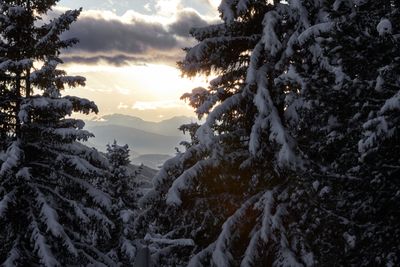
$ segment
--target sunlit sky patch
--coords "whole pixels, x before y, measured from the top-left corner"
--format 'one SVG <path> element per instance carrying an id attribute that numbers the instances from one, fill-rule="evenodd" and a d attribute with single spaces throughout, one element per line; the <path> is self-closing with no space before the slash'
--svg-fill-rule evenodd
<path id="1" fill-rule="evenodd" d="M 80 44 L 63 52 L 64 68 L 72 75 L 81 75 L 87 77 L 87 87 L 67 90 L 67 93 L 89 98 L 97 103 L 100 109 L 100 115 L 116 113 L 138 116 L 144 119 L 155 121 L 181 115 L 194 116 L 192 109 L 179 99 L 182 94 L 198 86 L 207 86 L 206 78 L 184 79 L 175 64 L 184 57 L 183 47 L 191 46 L 195 43 L 189 34 L 190 27 L 201 27 L 219 21 L 217 10 L 218 0 L 83 0 L 61 0 L 53 13 L 59 13 L 66 9 L 83 7 L 83 11 L 79 19 L 64 36 L 65 38 L 76 37 L 80 39 Z"/>

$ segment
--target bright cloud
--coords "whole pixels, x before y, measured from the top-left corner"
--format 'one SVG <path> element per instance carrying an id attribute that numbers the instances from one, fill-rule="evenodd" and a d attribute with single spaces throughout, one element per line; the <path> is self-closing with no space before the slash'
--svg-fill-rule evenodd
<path id="1" fill-rule="evenodd" d="M 151 110 L 164 109 L 177 108 L 181 108 L 186 106 L 182 101 L 172 100 L 167 100 L 163 101 L 138 101 L 133 104 L 132 109 L 137 109 L 142 111 L 145 110 Z"/>
<path id="2" fill-rule="evenodd" d="M 181 1 L 179 0 L 158 0 L 155 6 L 156 8 L 157 14 L 163 16 L 170 16 L 175 14 L 181 7 L 180 8 Z"/>
<path id="3" fill-rule="evenodd" d="M 200 27 L 218 21 L 215 11 L 210 5 L 218 5 L 216 0 L 137 0 L 133 1 L 125 0 L 114 1 L 104 0 L 61 0 L 60 4 L 65 6 L 54 10 L 53 18 L 68 8 L 77 8 L 83 5 L 85 9 L 78 20 L 62 38 L 77 38 L 81 41 L 74 47 L 63 52 L 63 59 L 66 64 L 65 69 L 70 75 L 81 75 L 87 77 L 87 87 L 73 90 L 67 90 L 66 94 L 74 94 L 95 101 L 99 107 L 101 114 L 120 113 L 135 115 L 151 120 L 159 120 L 160 116 L 193 115 L 193 110 L 180 100 L 180 96 L 193 88 L 201 86 L 207 86 L 207 82 L 202 78 L 188 79 L 182 78 L 180 73 L 175 64 L 185 56 L 181 48 L 191 46 L 194 42 L 189 33 L 189 29 L 193 27 Z"/>
<path id="4" fill-rule="evenodd" d="M 179 70 L 171 66 L 150 64 L 146 65 L 136 65 L 120 67 L 101 65 L 87 65 L 81 64 L 77 65 L 71 64 L 65 70 L 72 75 L 81 75 L 87 77 L 87 86 L 83 88 L 77 88 L 65 91 L 66 93 L 76 95 L 93 100 L 99 107 L 101 114 L 121 113 L 140 116 L 149 120 L 158 120 L 160 114 L 172 116 L 181 115 L 194 116 L 193 110 L 183 101 L 180 100 L 180 96 L 193 88 L 207 85 L 206 79 L 200 77 L 192 79 L 182 78 Z"/>
<path id="5" fill-rule="evenodd" d="M 219 4 L 220 6 L 221 0 L 208 0 L 211 5 L 215 8 L 218 8 Z"/>
<path id="6" fill-rule="evenodd" d="M 127 105 L 122 102 L 121 101 L 117 107 L 118 110 L 124 109 L 128 109 L 129 107 L 129 105 Z"/>

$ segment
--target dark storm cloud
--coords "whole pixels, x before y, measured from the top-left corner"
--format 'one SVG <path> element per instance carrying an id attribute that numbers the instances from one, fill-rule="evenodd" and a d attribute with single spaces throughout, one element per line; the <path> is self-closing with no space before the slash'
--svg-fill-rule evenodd
<path id="1" fill-rule="evenodd" d="M 80 41 L 75 47 L 76 50 L 93 53 L 102 53 L 121 52 L 131 54 L 140 54 L 145 53 L 149 50 L 153 49 L 158 50 L 169 50 L 177 47 L 178 43 L 175 37 L 168 32 L 161 24 L 142 21 L 136 21 L 132 24 L 128 24 L 115 20 L 109 20 L 86 17 L 80 19 L 72 27 L 70 31 L 66 33 L 65 38 L 77 37 Z"/>
<path id="2" fill-rule="evenodd" d="M 173 23 L 169 25 L 169 28 L 171 32 L 172 33 L 182 37 L 190 37 L 190 29 L 199 27 L 203 27 L 208 25 L 207 21 L 203 20 L 199 15 L 199 14 L 194 11 L 190 10 L 184 10 L 180 12 L 179 12 L 177 16 L 177 20 Z"/>
<path id="3" fill-rule="evenodd" d="M 139 65 L 143 64 L 147 62 L 147 60 L 148 59 L 139 57 L 123 55 L 117 55 L 113 56 L 63 56 L 62 58 L 63 62 L 67 64 L 72 63 L 83 64 L 92 65 L 96 65 L 101 62 L 104 62 L 110 65 L 117 66 L 121 66 L 133 64 L 135 65 Z"/>
<path id="4" fill-rule="evenodd" d="M 144 20 L 133 19 L 131 23 L 124 23 L 118 20 L 111 20 L 99 17 L 82 17 L 72 26 L 70 30 L 64 34 L 63 38 L 77 38 L 80 40 L 78 44 L 65 52 L 63 59 L 65 63 L 83 63 L 91 65 L 95 65 L 102 62 L 116 66 L 157 62 L 162 62 L 173 65 L 182 58 L 181 48 L 191 46 L 194 40 L 190 38 L 189 32 L 192 27 L 202 27 L 208 24 L 200 15 L 193 10 L 186 9 L 177 13 L 175 21 L 168 25 Z"/>
<path id="5" fill-rule="evenodd" d="M 120 66 L 135 65 L 145 65 L 148 63 L 163 62 L 171 65 L 175 65 L 178 60 L 179 62 L 180 57 L 172 55 L 171 56 L 159 55 L 143 57 L 136 56 L 120 55 L 102 56 L 104 55 L 94 56 L 83 56 L 77 55 L 71 56 L 65 55 L 61 58 L 65 64 L 72 64 L 70 63 L 78 64 L 93 65 L 97 65 L 103 61 L 109 65 L 120 67 Z"/>

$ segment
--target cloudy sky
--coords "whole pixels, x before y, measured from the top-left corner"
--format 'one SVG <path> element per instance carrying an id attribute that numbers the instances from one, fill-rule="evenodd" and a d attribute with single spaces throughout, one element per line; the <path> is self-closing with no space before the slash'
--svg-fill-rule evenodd
<path id="1" fill-rule="evenodd" d="M 87 77 L 87 87 L 70 90 L 66 93 L 88 98 L 95 101 L 100 109 L 101 115 L 119 113 L 138 116 L 148 120 L 156 121 L 178 115 L 193 116 L 193 111 L 184 102 L 179 99 L 182 94 L 198 86 L 206 86 L 206 79 L 201 77 L 189 80 L 181 77 L 180 72 L 176 67 L 176 62 L 182 59 L 184 55 L 182 48 L 193 45 L 194 41 L 189 37 L 189 28 L 194 27 L 199 27 L 218 22 L 217 6 L 220 0 L 61 0 L 54 13 L 69 9 L 83 7 L 83 11 L 79 19 L 64 37 L 76 37 L 80 39 L 79 44 L 63 53 L 64 67 L 70 75 L 81 75 Z"/>

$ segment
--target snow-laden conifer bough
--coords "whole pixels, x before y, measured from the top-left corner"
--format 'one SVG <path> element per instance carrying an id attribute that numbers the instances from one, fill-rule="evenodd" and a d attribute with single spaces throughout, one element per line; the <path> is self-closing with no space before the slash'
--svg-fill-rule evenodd
<path id="1" fill-rule="evenodd" d="M 197 88 L 183 96 L 195 109 L 200 118 L 206 118 L 202 125 L 186 125 L 181 128 L 192 135 L 192 143 L 185 143 L 187 150 L 166 162 L 154 180 L 154 188 L 140 201 L 145 211 L 139 220 L 151 226 L 140 231 L 169 237 L 193 239 L 195 246 L 156 246 L 151 248 L 156 262 L 163 266 L 189 265 L 194 266 L 329 266 L 334 262 L 339 266 L 394 266 L 400 263 L 398 254 L 400 231 L 396 223 L 400 218 L 398 210 L 400 191 L 399 133 L 400 117 L 399 89 L 400 85 L 399 44 L 400 7 L 398 1 L 306 0 L 271 1 L 223 0 L 219 8 L 223 23 L 192 30 L 198 44 L 186 50 L 186 58 L 178 64 L 184 74 L 191 77 L 200 74 L 217 76 L 206 89 Z"/>

